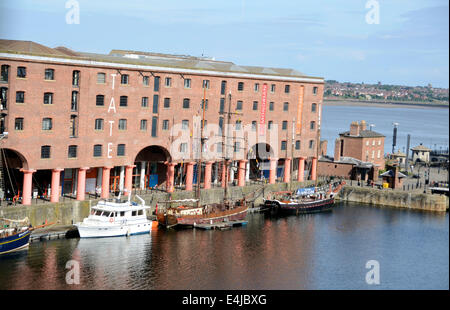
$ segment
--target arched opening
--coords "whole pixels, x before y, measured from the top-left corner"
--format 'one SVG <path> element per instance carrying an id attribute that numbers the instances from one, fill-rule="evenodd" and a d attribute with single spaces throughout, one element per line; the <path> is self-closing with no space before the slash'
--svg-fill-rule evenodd
<path id="1" fill-rule="evenodd" d="M 249 149 L 247 156 L 250 164 L 249 178 L 254 180 L 263 178 L 268 179 L 270 172 L 270 162 L 269 158 L 274 156 L 274 152 L 272 148 L 269 144 L 265 143 L 258 143 Z"/>
<path id="2" fill-rule="evenodd" d="M 166 182 L 167 175 L 167 166 L 164 162 L 170 162 L 172 158 L 168 150 L 161 146 L 156 145 L 152 145 L 141 150 L 136 156 L 134 164 L 137 166 L 133 170 L 133 187 L 138 187 L 142 189 L 147 188 L 155 188 Z"/>
<path id="3" fill-rule="evenodd" d="M 1 200 L 12 200 L 14 196 L 20 195 L 22 190 L 23 184 L 23 174 L 20 170 L 21 168 L 28 169 L 28 164 L 24 156 L 18 152 L 11 149 L 4 148 L 0 148 L 0 196 Z"/>

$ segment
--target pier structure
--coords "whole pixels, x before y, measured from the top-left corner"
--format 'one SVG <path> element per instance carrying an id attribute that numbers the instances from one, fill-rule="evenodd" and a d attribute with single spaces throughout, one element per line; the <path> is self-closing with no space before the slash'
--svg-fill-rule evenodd
<path id="1" fill-rule="evenodd" d="M 256 180 L 268 183 L 314 180 L 320 141 L 320 115 L 322 107 L 324 79 L 307 75 L 293 69 L 245 66 L 210 58 L 113 49 L 108 55 L 75 51 L 64 47 L 51 48 L 31 41 L 0 40 L 0 151 L 0 174 L 3 197 L 29 206 L 32 200 L 38 197 L 57 203 L 64 196 L 82 202 L 89 193 L 105 198 L 118 191 L 128 194 L 134 189 L 158 188 L 170 193 L 179 188 L 192 192 L 197 183 L 206 189 L 228 183 L 241 187 Z M 205 140 L 205 150 L 199 152 L 200 138 Z M 197 165 L 199 153 L 203 154 L 201 170 Z M 204 137 L 199 137 L 200 126 L 204 126 Z M 205 121 L 201 122 L 203 106 L 205 107 Z"/>

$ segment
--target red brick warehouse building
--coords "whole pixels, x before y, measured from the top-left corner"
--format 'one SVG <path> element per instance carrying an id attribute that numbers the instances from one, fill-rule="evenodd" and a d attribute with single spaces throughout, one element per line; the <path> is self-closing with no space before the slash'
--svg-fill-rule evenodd
<path id="1" fill-rule="evenodd" d="M 75 195 L 77 200 L 84 200 L 86 193 L 101 189 L 101 197 L 108 197 L 111 190 L 161 186 L 171 192 L 176 184 L 190 191 L 197 178 L 194 167 L 199 155 L 200 128 L 203 115 L 202 104 L 206 98 L 204 132 L 207 139 L 202 158 L 204 165 L 199 179 L 207 189 L 214 183 L 223 182 L 223 157 L 229 159 L 229 181 L 241 186 L 251 179 L 266 176 L 272 184 L 278 176 L 286 182 L 294 178 L 300 181 L 316 178 L 317 153 L 324 82 L 323 78 L 307 76 L 295 70 L 237 65 L 209 58 L 116 50 L 111 51 L 108 55 L 76 52 L 63 47 L 51 48 L 29 41 L 0 40 L 1 92 L 0 146 L 2 154 L 2 175 L 5 185 L 10 179 L 12 184 L 3 189 L 15 193 L 19 191 L 24 204 L 30 204 L 33 193 L 48 195 L 52 202 L 57 202 L 61 194 Z"/>

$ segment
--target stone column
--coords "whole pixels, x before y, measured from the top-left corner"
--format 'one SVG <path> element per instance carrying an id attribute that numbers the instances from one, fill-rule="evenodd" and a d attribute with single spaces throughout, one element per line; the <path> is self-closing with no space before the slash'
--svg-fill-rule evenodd
<path id="1" fill-rule="evenodd" d="M 270 169 L 269 180 L 269 184 L 275 184 L 276 180 L 276 172 L 278 159 L 276 158 L 270 158 Z"/>
<path id="2" fill-rule="evenodd" d="M 60 188 L 60 172 L 64 170 L 63 169 L 57 168 L 52 170 L 51 192 L 50 201 L 51 202 L 59 202 L 60 191 L 59 186 Z"/>
<path id="3" fill-rule="evenodd" d="M 174 168 L 176 164 L 174 163 L 165 162 L 165 163 L 167 166 L 167 174 L 166 187 L 166 191 L 170 193 L 172 193 L 174 190 Z"/>
<path id="4" fill-rule="evenodd" d="M 239 160 L 238 171 L 238 186 L 245 186 L 246 167 L 248 160 Z"/>
<path id="5" fill-rule="evenodd" d="M 248 181 L 250 180 L 250 161 L 247 160 L 246 165 L 246 169 L 245 180 Z"/>
<path id="6" fill-rule="evenodd" d="M 83 167 L 78 169 L 78 174 L 77 191 L 76 200 L 82 201 L 85 200 L 86 184 L 86 171 L 90 168 L 86 167 Z"/>
<path id="7" fill-rule="evenodd" d="M 125 172 L 125 168 L 124 166 L 120 166 L 119 181 L 119 191 L 123 191 L 125 187 L 124 184 Z"/>
<path id="8" fill-rule="evenodd" d="M 316 180 L 317 178 L 317 158 L 315 157 L 314 156 L 312 160 L 311 175 L 311 180 Z"/>
<path id="9" fill-rule="evenodd" d="M 102 170 L 102 185 L 101 198 L 105 199 L 109 198 L 110 184 L 110 171 L 112 167 L 103 167 Z"/>
<path id="10" fill-rule="evenodd" d="M 145 189 L 145 178 L 146 166 L 146 162 L 141 162 L 140 171 L 140 190 Z"/>
<path id="11" fill-rule="evenodd" d="M 137 167 L 135 166 L 137 165 L 127 165 L 125 168 L 125 181 L 124 188 L 125 186 L 124 192 L 124 196 L 126 196 L 132 192 L 132 182 L 133 168 Z"/>
<path id="12" fill-rule="evenodd" d="M 304 176 L 305 160 L 307 158 L 303 157 L 300 157 L 299 159 L 298 176 L 298 181 L 300 182 L 304 182 Z"/>
<path id="13" fill-rule="evenodd" d="M 196 163 L 192 162 L 188 162 L 187 164 L 186 162 L 186 178 L 185 182 L 186 182 L 185 190 L 190 191 L 194 190 L 193 189 L 193 180 L 194 164 Z"/>
<path id="14" fill-rule="evenodd" d="M 288 183 L 290 182 L 291 178 L 290 168 L 291 162 L 291 158 L 285 158 L 284 167 L 284 177 L 283 182 Z"/>
<path id="15" fill-rule="evenodd" d="M 204 177 L 204 189 L 210 189 L 211 187 L 211 178 L 212 166 L 213 162 L 211 161 L 207 161 L 209 162 L 205 162 Z"/>
<path id="16" fill-rule="evenodd" d="M 22 204 L 25 205 L 31 205 L 32 191 L 32 174 L 37 171 L 33 169 L 27 169 L 29 170 L 23 169 L 23 168 L 19 170 L 24 173 L 23 182 L 22 197 Z"/>

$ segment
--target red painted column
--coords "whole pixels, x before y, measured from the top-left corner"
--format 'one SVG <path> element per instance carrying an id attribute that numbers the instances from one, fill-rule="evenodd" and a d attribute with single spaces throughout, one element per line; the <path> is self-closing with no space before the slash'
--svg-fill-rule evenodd
<path id="1" fill-rule="evenodd" d="M 167 168 L 167 174 L 166 187 L 166 191 L 170 193 L 172 193 L 174 190 L 174 168 L 176 164 L 174 163 L 172 163 L 166 162 Z"/>
<path id="2" fill-rule="evenodd" d="M 125 167 L 125 171 L 124 190 L 124 196 L 126 196 L 132 192 L 132 178 L 133 168 L 137 166 L 135 165 L 128 165 Z"/>
<path id="3" fill-rule="evenodd" d="M 23 168 L 19 170 L 24 173 L 23 183 L 22 196 L 22 204 L 25 205 L 31 205 L 32 191 L 32 174 L 37 171 L 36 170 L 30 169 L 27 170 Z"/>
<path id="4" fill-rule="evenodd" d="M 196 163 L 192 162 L 188 162 L 186 165 L 186 183 L 185 190 L 190 191 L 194 190 L 193 189 L 193 180 L 194 164 Z"/>
<path id="5" fill-rule="evenodd" d="M 247 164 L 248 160 L 241 160 L 239 161 L 238 178 L 238 186 L 245 186 L 245 182 L 246 168 L 246 162 Z"/>
<path id="6" fill-rule="evenodd" d="M 102 185 L 101 198 L 103 198 L 105 199 L 109 198 L 110 182 L 110 171 L 112 167 L 103 167 L 102 172 Z"/>
<path id="7" fill-rule="evenodd" d="M 291 158 L 285 158 L 284 167 L 284 180 L 282 180 L 286 183 L 289 183 L 291 178 L 290 170 Z"/>
<path id="8" fill-rule="evenodd" d="M 204 189 L 210 189 L 211 187 L 211 180 L 212 164 L 213 162 L 211 161 L 207 161 L 209 162 L 205 162 L 204 179 Z"/>
<path id="9" fill-rule="evenodd" d="M 85 199 L 86 185 L 86 171 L 90 168 L 88 167 L 83 167 L 78 169 L 77 189 L 77 190 L 76 200 L 82 201 Z"/>
<path id="10" fill-rule="evenodd" d="M 59 190 L 60 184 L 60 172 L 64 170 L 59 168 L 58 168 L 52 170 L 51 192 L 50 201 L 51 202 L 56 203 L 54 202 L 59 202 L 60 188 Z"/>
<path id="11" fill-rule="evenodd" d="M 317 159 L 315 156 L 312 160 L 311 176 L 311 180 L 316 180 L 317 178 Z"/>
<path id="12" fill-rule="evenodd" d="M 299 159 L 298 176 L 298 181 L 300 182 L 304 182 L 304 176 L 305 160 L 307 158 L 303 157 L 300 157 Z"/>
<path id="13" fill-rule="evenodd" d="M 270 158 L 270 169 L 269 180 L 269 184 L 275 184 L 276 178 L 276 172 L 278 159 L 276 158 Z"/>

